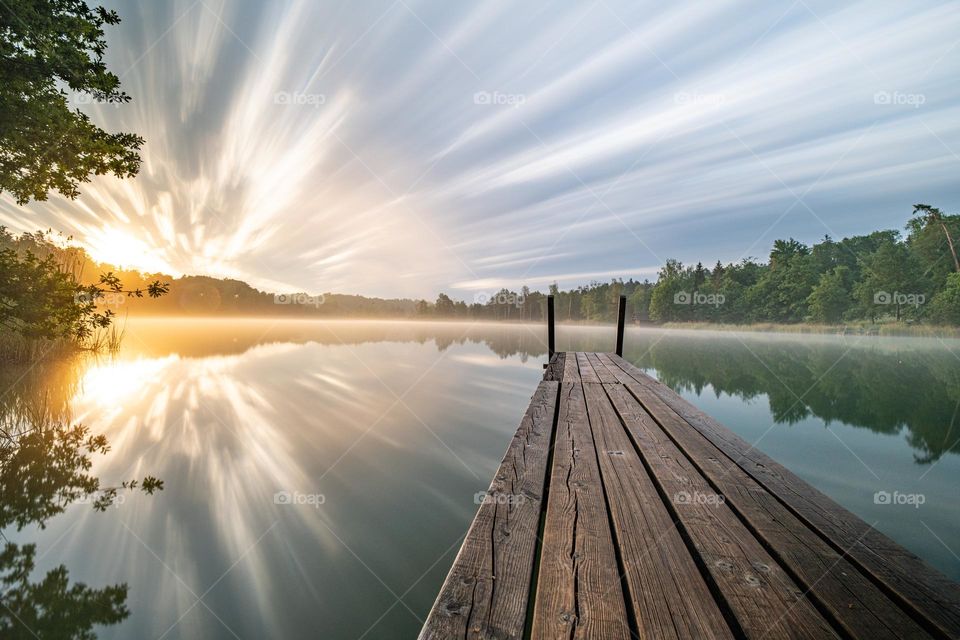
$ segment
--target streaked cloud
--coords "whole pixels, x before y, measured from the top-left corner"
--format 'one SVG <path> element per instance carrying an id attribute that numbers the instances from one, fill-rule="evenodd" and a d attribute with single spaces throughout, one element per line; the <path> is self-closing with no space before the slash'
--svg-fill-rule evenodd
<path id="1" fill-rule="evenodd" d="M 902 225 L 914 202 L 927 201 L 954 212 L 960 199 L 960 41 L 960 14 L 952 3 L 716 2 L 669 3 L 613 1 L 542 3 L 408 1 L 295 2 L 183 1 L 148 3 L 112 2 L 124 22 L 109 31 L 109 62 L 135 100 L 128 106 L 81 105 L 105 128 L 138 132 L 147 139 L 143 170 L 133 181 L 98 177 L 75 202 L 58 198 L 20 208 L 4 197 L 0 204 L 0 223 L 22 231 L 51 226 L 74 236 L 105 260 L 115 255 L 145 269 L 238 277 L 263 287 L 429 297 L 441 289 L 469 299 L 469 290 L 559 282 L 563 287 L 615 276 L 651 277 L 664 259 L 726 261 L 766 254 L 774 238 L 792 236 L 808 241 Z"/>

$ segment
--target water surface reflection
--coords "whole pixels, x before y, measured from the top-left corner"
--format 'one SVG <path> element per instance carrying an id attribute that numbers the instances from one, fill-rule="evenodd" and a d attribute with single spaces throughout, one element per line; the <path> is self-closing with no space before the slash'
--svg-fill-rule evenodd
<path id="1" fill-rule="evenodd" d="M 399 322 L 185 321 L 164 319 L 130 321 L 123 350 L 116 358 L 84 358 L 4 374 L 0 420 L 31 421 L 40 412 L 87 424 L 108 438 L 113 449 L 91 469 L 108 484 L 150 473 L 165 479 L 165 490 L 145 501 L 133 496 L 102 514 L 76 503 L 41 530 L 6 532 L 13 539 L 35 541 L 43 555 L 37 566 L 69 565 L 72 578 L 94 584 L 129 582 L 131 618 L 116 627 L 101 629 L 102 638 L 414 637 L 475 510 L 474 495 L 488 483 L 539 378 L 546 352 L 542 327 Z M 654 374 L 809 481 L 956 578 L 960 564 L 944 545 L 960 538 L 960 515 L 952 504 L 958 477 L 958 433 L 951 427 L 960 398 L 960 365 L 956 343 L 927 340 L 769 336 L 630 330 L 626 357 Z M 610 351 L 611 328 L 560 328 L 559 347 Z M 928 500 L 921 510 L 874 504 L 873 492 L 923 490 Z"/>

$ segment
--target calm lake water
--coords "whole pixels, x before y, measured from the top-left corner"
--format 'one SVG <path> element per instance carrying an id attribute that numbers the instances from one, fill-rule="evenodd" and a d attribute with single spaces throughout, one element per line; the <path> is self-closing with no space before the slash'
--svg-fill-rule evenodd
<path id="1" fill-rule="evenodd" d="M 115 357 L 89 357 L 3 373 L 0 406 L 6 420 L 25 418 L 38 405 L 56 418 L 81 422 L 107 436 L 113 449 L 95 458 L 92 470 L 107 485 L 150 474 L 165 481 L 158 494 L 127 493 L 103 514 L 78 502 L 40 528 L 5 529 L 10 541 L 37 543 L 37 574 L 63 564 L 72 579 L 96 586 L 127 582 L 130 617 L 118 626 L 97 629 L 101 638 L 415 638 L 476 510 L 475 493 L 486 488 L 540 377 L 546 354 L 543 326 L 380 322 L 137 320 L 129 320 L 122 352 Z M 772 335 L 630 329 L 624 357 L 654 375 L 766 453 L 949 576 L 960 581 L 960 424 L 960 342 L 934 339 Z M 558 349 L 612 351 L 614 328 L 558 328 Z"/>

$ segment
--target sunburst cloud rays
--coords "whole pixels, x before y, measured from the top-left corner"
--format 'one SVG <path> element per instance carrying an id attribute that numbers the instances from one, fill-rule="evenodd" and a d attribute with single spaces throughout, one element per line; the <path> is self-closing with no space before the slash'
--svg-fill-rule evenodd
<path id="1" fill-rule="evenodd" d="M 606 1 L 556 3 L 452 3 L 428 1 L 275 2 L 187 1 L 163 3 L 114 2 L 124 22 L 109 31 L 109 62 L 135 100 L 122 107 L 81 104 L 99 124 L 111 130 L 136 131 L 146 138 L 142 174 L 131 180 L 97 177 L 74 202 L 59 198 L 18 208 L 5 196 L 0 204 L 0 223 L 22 230 L 51 226 L 74 236 L 103 260 L 125 260 L 145 269 L 236 277 L 264 287 L 430 297 L 443 288 L 469 300 L 471 287 L 562 279 L 566 287 L 605 274 L 644 275 L 666 258 L 736 260 L 748 253 L 762 257 L 775 237 L 792 235 L 805 241 L 901 225 L 912 203 L 925 200 L 949 207 L 960 195 L 960 90 L 955 81 L 960 61 L 960 15 L 947 3 L 724 2 L 671 4 Z"/>

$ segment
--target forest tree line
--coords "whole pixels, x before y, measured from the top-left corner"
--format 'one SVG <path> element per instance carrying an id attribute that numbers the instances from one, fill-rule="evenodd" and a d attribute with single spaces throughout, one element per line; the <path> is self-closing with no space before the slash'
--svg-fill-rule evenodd
<path id="1" fill-rule="evenodd" d="M 620 294 L 626 296 L 628 319 L 638 323 L 696 322 L 743 324 L 764 323 L 924 322 L 934 324 L 960 325 L 960 266 L 956 257 L 955 238 L 960 237 L 960 216 L 949 216 L 932 207 L 918 204 L 905 232 L 887 230 L 836 240 L 828 236 L 811 247 L 793 239 L 775 241 L 766 263 L 750 258 L 709 267 L 670 260 L 660 269 L 656 282 L 620 279 L 563 290 L 555 283 L 545 293 L 527 288 L 476 293 L 471 301 L 457 300 L 442 292 L 436 300 L 388 299 L 342 294 L 273 293 L 261 291 L 242 281 L 201 276 L 172 277 L 168 275 L 125 270 L 93 261 L 81 248 L 66 246 L 43 233 L 15 235 L 0 227 L 0 248 L 12 264 L 28 255 L 50 260 L 50 269 L 70 269 L 80 287 L 93 285 L 103 273 L 110 273 L 123 291 L 147 290 L 152 282 L 170 283 L 167 296 L 141 298 L 107 292 L 98 299 L 98 307 L 122 316 L 126 313 L 158 315 L 275 315 L 305 317 L 352 317 L 541 322 L 545 319 L 547 294 L 553 294 L 559 322 L 614 322 Z M 10 300 L 21 294 L 0 275 L 0 293 Z M 21 302 L 5 306 L 4 313 L 15 314 L 26 307 Z M 77 304 L 86 303 L 81 289 Z"/>
<path id="2" fill-rule="evenodd" d="M 617 280 L 607 283 L 594 283 L 565 292 L 551 284 L 558 322 L 614 322 L 620 294 L 627 297 L 627 317 L 639 323 L 692 322 L 732 323 L 799 323 L 834 324 L 863 321 L 894 321 L 960 325 L 960 268 L 956 244 L 960 236 L 960 215 L 944 215 L 938 208 L 917 204 L 903 234 L 893 229 L 836 240 L 828 237 L 810 246 L 793 239 L 775 241 L 766 264 L 750 258 L 706 268 L 701 262 L 693 266 L 669 259 L 660 270 L 655 283 Z M 500 290 L 486 304 L 454 302 L 442 293 L 432 306 L 421 301 L 417 311 L 424 316 L 519 320 L 542 320 L 545 316 L 545 295 L 524 288 L 519 292 Z M 517 304 L 497 304 L 498 301 L 521 301 Z"/>

